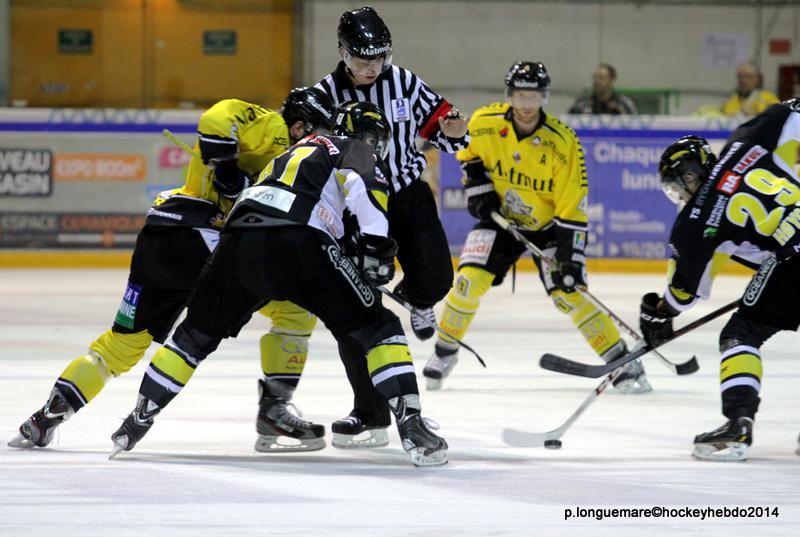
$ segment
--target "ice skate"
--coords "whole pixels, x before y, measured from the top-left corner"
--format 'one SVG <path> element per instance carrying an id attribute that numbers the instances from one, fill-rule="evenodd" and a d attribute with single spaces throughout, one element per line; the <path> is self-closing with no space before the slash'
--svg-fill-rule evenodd
<path id="1" fill-rule="evenodd" d="M 752 442 L 753 419 L 746 417 L 739 417 L 728 421 L 717 429 L 696 436 L 694 440 L 694 449 L 692 454 L 696 459 L 715 461 L 746 461 L 749 447 Z"/>
<path id="2" fill-rule="evenodd" d="M 255 445 L 255 450 L 259 452 L 291 452 L 314 451 L 323 449 L 326 445 L 324 438 L 325 432 L 324 426 L 303 419 L 299 416 L 296 407 L 283 398 L 273 396 L 267 392 L 263 381 L 259 381 L 260 398 L 259 403 L 259 411 L 256 422 L 256 428 L 258 435 Z"/>
<path id="3" fill-rule="evenodd" d="M 432 307 L 427 308 L 419 308 L 415 311 L 411 311 L 411 322 L 412 330 L 418 339 L 424 341 L 430 339 L 435 333 L 435 328 L 436 318 Z"/>
<path id="4" fill-rule="evenodd" d="M 640 359 L 635 359 L 621 367 L 622 370 L 613 382 L 613 386 L 622 393 L 627 395 L 648 393 L 652 391 L 652 387 L 647 379 L 643 364 Z"/>
<path id="5" fill-rule="evenodd" d="M 28 449 L 36 447 L 46 447 L 52 440 L 55 431 L 58 426 L 74 414 L 74 410 L 57 388 L 53 388 L 49 398 L 45 405 L 24 422 L 19 428 L 19 433 L 7 443 L 8 447 Z"/>
<path id="6" fill-rule="evenodd" d="M 113 458 L 122 451 L 131 451 L 135 446 L 147 433 L 154 423 L 154 417 L 160 412 L 160 408 L 153 402 L 140 395 L 137 404 L 133 412 L 124 420 L 122 425 L 111 436 L 114 446 L 110 455 L 109 460 Z"/>
<path id="7" fill-rule="evenodd" d="M 409 453 L 411 462 L 414 466 L 438 466 L 446 464 L 448 460 L 447 455 L 448 445 L 445 439 L 435 434 L 431 429 L 438 430 L 439 426 L 434 421 L 422 417 L 420 413 L 418 395 L 406 395 L 400 398 L 395 398 L 389 401 L 390 407 L 395 415 L 399 434 L 405 451 Z"/>
<path id="8" fill-rule="evenodd" d="M 384 447 L 389 444 L 388 428 L 390 423 L 380 424 L 370 423 L 366 420 L 358 416 L 354 410 L 347 416 L 334 422 L 331 427 L 333 434 L 332 445 L 337 448 L 344 449 L 377 448 Z"/>
<path id="9" fill-rule="evenodd" d="M 451 372 L 458 362 L 457 350 L 453 350 L 447 349 L 437 344 L 434 353 L 425 366 L 423 370 L 423 375 L 426 380 L 426 386 L 427 390 L 435 391 L 441 389 L 444 380 Z"/>
<path id="10" fill-rule="evenodd" d="M 640 359 L 635 359 L 622 366 L 612 384 L 618 390 L 625 395 L 647 393 L 652 391 L 652 387 L 647 379 L 643 364 Z M 626 343 L 622 340 L 620 340 L 602 356 L 603 360 L 608 363 L 628 353 L 628 349 Z"/>
<path id="11" fill-rule="evenodd" d="M 415 307 L 415 311 L 411 311 L 410 319 L 412 330 L 417 338 L 423 341 L 430 339 L 435 333 L 435 328 L 436 318 L 432 307 L 423 308 L 421 307 Z M 394 292 L 401 299 L 411 304 L 403 284 L 402 283 L 395 287 Z"/>

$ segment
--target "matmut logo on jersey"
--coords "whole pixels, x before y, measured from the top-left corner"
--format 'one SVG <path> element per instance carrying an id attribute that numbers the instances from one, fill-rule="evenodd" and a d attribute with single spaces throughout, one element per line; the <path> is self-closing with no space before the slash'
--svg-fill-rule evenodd
<path id="1" fill-rule="evenodd" d="M 738 173 L 744 173 L 749 168 L 758 160 L 768 152 L 762 146 L 756 145 L 749 151 L 733 166 L 733 170 Z"/>
<path id="2" fill-rule="evenodd" d="M 716 190 L 717 190 L 726 194 L 731 195 L 736 191 L 741 181 L 741 175 L 738 175 L 730 171 L 726 171 L 722 177 L 719 181 L 716 186 Z"/>

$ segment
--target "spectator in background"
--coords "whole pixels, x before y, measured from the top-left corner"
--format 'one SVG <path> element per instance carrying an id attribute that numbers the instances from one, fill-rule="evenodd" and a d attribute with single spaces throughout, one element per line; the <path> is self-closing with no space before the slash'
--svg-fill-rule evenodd
<path id="1" fill-rule="evenodd" d="M 762 112 L 771 105 L 780 102 L 777 96 L 769 91 L 763 90 L 763 75 L 760 69 L 755 63 L 746 62 L 739 65 L 736 72 L 737 80 L 737 87 L 735 93 L 722 105 L 722 114 L 730 116 L 740 114 L 746 117 L 752 117 Z"/>
<path id="2" fill-rule="evenodd" d="M 616 92 L 614 86 L 617 75 L 615 68 L 608 63 L 600 63 L 593 73 L 593 92 L 578 98 L 569 110 L 569 114 L 611 114 L 615 115 L 626 114 L 637 114 L 636 106 L 630 98 Z"/>

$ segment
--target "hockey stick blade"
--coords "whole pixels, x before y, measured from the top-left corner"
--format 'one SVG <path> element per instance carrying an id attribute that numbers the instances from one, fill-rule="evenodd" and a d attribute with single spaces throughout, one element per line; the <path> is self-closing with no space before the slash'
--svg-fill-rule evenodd
<path id="1" fill-rule="evenodd" d="M 439 327 L 437 323 L 429 323 L 437 332 L 444 335 L 453 340 L 461 347 L 472 353 L 482 366 L 486 369 L 486 364 L 477 351 L 467 344 L 447 333 Z M 413 313 L 417 312 L 417 308 L 412 305 L 396 294 L 389 290 L 384 286 L 378 286 L 376 289 L 392 299 L 409 311 Z M 423 319 L 425 317 L 420 315 Z"/>
<path id="2" fill-rule="evenodd" d="M 548 353 L 543 355 L 540 360 L 540 366 L 545 369 L 562 373 L 591 378 L 598 378 L 615 370 L 631 361 L 636 359 L 656 348 L 668 343 L 738 307 L 740 301 L 736 300 L 675 331 L 671 338 L 662 342 L 658 345 L 652 346 L 648 344 L 635 348 L 630 352 L 623 356 L 606 364 L 600 365 L 593 365 L 575 361 Z M 699 367 L 695 355 L 690 360 L 677 366 L 688 372 L 696 371 Z"/>
<path id="3" fill-rule="evenodd" d="M 543 446 L 544 442 L 548 440 L 555 440 L 559 439 L 561 435 L 557 431 L 550 431 L 542 433 L 534 433 L 511 428 L 507 428 L 502 430 L 502 439 L 505 444 L 514 447 L 539 447 Z"/>
<path id="4" fill-rule="evenodd" d="M 557 266 L 556 261 L 547 255 L 537 246 L 529 240 L 506 219 L 494 210 L 490 215 L 494 222 L 510 234 L 541 261 L 546 266 Z M 642 337 L 623 320 L 612 311 L 584 286 L 577 286 L 576 290 L 598 309 L 609 317 L 617 326 L 621 328 L 637 341 L 641 341 Z M 674 373 L 680 375 L 690 374 L 697 371 L 699 367 L 694 357 L 681 365 L 668 359 L 659 352 L 654 350 L 653 354 L 669 369 Z M 694 370 L 691 363 L 694 359 Z"/>
<path id="5" fill-rule="evenodd" d="M 514 447 L 543 447 L 546 441 L 551 440 L 559 440 L 573 424 L 616 378 L 622 371 L 618 370 L 603 379 L 600 383 L 568 418 L 562 425 L 555 429 L 541 433 L 536 433 L 507 428 L 503 430 L 502 437 L 503 441 L 507 444 Z"/>
<path id="6" fill-rule="evenodd" d="M 692 356 L 692 358 L 686 362 L 679 364 L 675 364 L 675 372 L 679 375 L 686 375 L 694 373 L 699 370 L 699 364 L 697 360 L 696 356 Z"/>

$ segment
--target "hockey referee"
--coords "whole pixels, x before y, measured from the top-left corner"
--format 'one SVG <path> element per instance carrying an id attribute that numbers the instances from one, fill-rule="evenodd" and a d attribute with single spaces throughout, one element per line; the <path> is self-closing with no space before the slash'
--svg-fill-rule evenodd
<path id="1" fill-rule="evenodd" d="M 389 210 L 390 234 L 399 244 L 398 259 L 405 276 L 394 290 L 426 315 L 426 320 L 412 314 L 411 321 L 415 336 L 427 340 L 435 333 L 430 321 L 435 322 L 432 306 L 444 298 L 452 285 L 453 272 L 448 244 L 430 187 L 420 178 L 427 161 L 416 147 L 417 137 L 424 138 L 441 150 L 453 153 L 468 146 L 467 119 L 445 99 L 433 91 L 413 72 L 392 64 L 392 40 L 388 27 L 372 7 L 366 6 L 341 15 L 337 33 L 339 51 L 342 59 L 334 70 L 316 85 L 330 96 L 337 106 L 348 101 L 370 101 L 385 110 L 392 126 L 393 136 L 386 162 L 391 172 Z M 352 447 L 352 437 L 368 429 L 381 436 L 390 423 L 389 409 L 373 388 L 363 358 L 364 352 L 352 342 L 340 343 L 340 350 L 355 397 L 355 408 L 349 417 L 333 423 L 334 445 L 338 447 Z M 372 447 L 389 441 L 382 438 L 368 438 L 365 447 Z"/>

